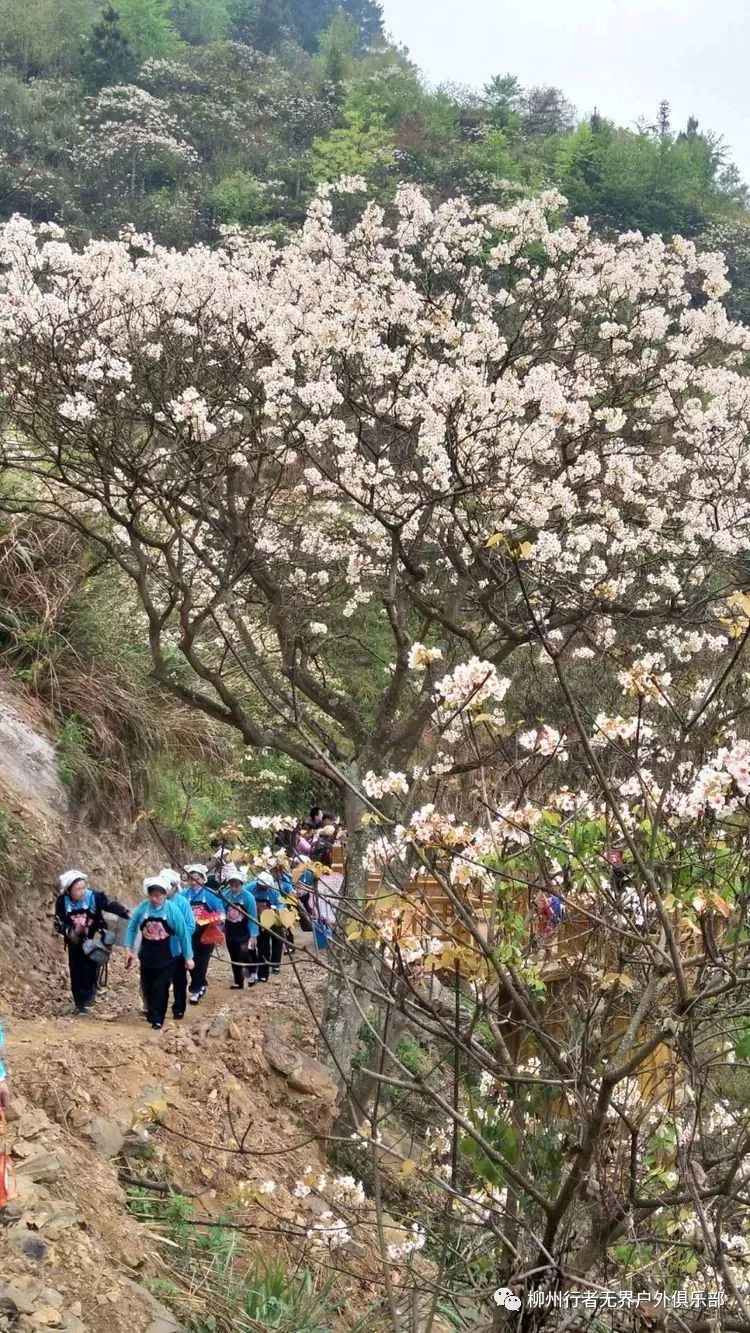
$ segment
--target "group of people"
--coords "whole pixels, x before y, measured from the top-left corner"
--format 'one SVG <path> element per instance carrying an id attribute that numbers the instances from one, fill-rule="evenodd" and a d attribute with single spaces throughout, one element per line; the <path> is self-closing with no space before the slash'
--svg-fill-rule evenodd
<path id="1" fill-rule="evenodd" d="M 252 876 L 227 859 L 222 847 L 206 864 L 195 862 L 184 867 L 184 877 L 169 866 L 143 880 L 144 900 L 131 912 L 125 905 L 90 887 L 84 870 L 70 869 L 61 874 L 54 923 L 66 946 L 75 1012 L 83 1015 L 93 1006 L 112 939 L 106 932 L 105 912 L 128 921 L 124 942 L 128 970 L 138 960 L 145 1015 L 154 1029 L 163 1028 L 172 994 L 172 1016 L 179 1021 L 184 1017 L 188 1003 L 199 1004 L 207 991 L 209 966 L 216 944 L 226 944 L 232 968 L 232 989 L 251 987 L 280 972 L 284 949 L 294 943 L 291 931 L 279 915 L 285 906 L 294 906 L 306 929 L 314 917 L 315 871 L 304 863 L 312 857 L 329 866 L 338 823 L 315 807 L 306 823 L 293 830 L 291 838 L 281 835 L 267 868 Z M 298 850 L 299 841 L 311 848 L 309 852 Z M 294 879 L 289 871 L 297 864 Z M 273 918 L 264 914 L 273 908 Z"/>

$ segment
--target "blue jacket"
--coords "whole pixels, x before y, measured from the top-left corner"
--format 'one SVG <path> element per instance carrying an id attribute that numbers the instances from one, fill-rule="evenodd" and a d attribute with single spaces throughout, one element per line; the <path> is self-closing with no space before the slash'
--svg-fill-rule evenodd
<path id="1" fill-rule="evenodd" d="M 2 1060 L 0 1060 L 0 1080 L 6 1079 L 6 1068 Z M 1 1023 L 0 1026 L 0 1051 L 4 1044 L 4 1031 Z"/>
<path id="2" fill-rule="evenodd" d="M 55 909 L 54 930 L 63 936 L 67 945 L 69 932 L 77 927 L 76 933 L 82 939 L 91 938 L 105 926 L 103 913 L 108 912 L 126 920 L 129 915 L 128 909 L 117 901 L 109 899 L 105 893 L 89 888 L 80 903 L 74 903 L 66 891 L 57 896 Z"/>
<path id="3" fill-rule="evenodd" d="M 131 915 L 125 937 L 125 947 L 133 950 L 137 934 L 145 917 L 158 917 L 162 916 L 175 935 L 171 943 L 171 951 L 174 956 L 180 955 L 187 959 L 193 959 L 192 931 L 182 911 L 176 907 L 173 901 L 167 900 L 161 908 L 156 908 L 147 898 L 137 906 Z M 173 948 L 176 941 L 177 949 Z"/>
<path id="4" fill-rule="evenodd" d="M 235 927 L 238 934 L 244 933 L 246 938 L 254 939 L 258 936 L 259 930 L 258 909 L 254 895 L 248 886 L 243 886 L 237 895 L 226 889 L 222 895 L 227 914 L 227 927 L 230 931 Z M 242 914 L 237 921 L 232 919 L 232 907 L 241 909 Z M 244 932 L 240 932 L 240 923 L 244 928 Z"/>
<path id="5" fill-rule="evenodd" d="M 284 905 L 282 897 L 278 888 L 274 886 L 273 888 L 261 883 L 260 884 L 257 879 L 248 883 L 245 887 L 255 898 L 259 913 L 269 907 L 280 908 Z"/>
<path id="6" fill-rule="evenodd" d="M 183 917 L 185 922 L 186 928 L 192 939 L 192 935 L 194 931 L 195 925 L 194 917 L 190 906 L 186 898 L 182 892 L 178 890 L 169 900 Z M 173 956 L 182 956 L 182 951 L 178 937 L 176 935 L 171 937 L 171 949 Z"/>

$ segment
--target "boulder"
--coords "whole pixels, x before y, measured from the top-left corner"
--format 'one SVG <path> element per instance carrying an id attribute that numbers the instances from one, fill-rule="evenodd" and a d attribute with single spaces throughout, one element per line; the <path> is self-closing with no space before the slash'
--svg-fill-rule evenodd
<path id="1" fill-rule="evenodd" d="M 18 1164 L 16 1171 L 18 1177 L 25 1176 L 35 1183 L 49 1183 L 54 1181 L 58 1178 L 60 1170 L 60 1161 L 55 1154 L 48 1152 L 43 1152 L 27 1158 Z"/>
<path id="2" fill-rule="evenodd" d="M 286 1030 L 273 1024 L 264 1034 L 264 1052 L 270 1067 L 287 1079 L 290 1088 L 304 1094 L 314 1096 L 331 1103 L 335 1102 L 337 1097 L 337 1087 L 333 1078 L 323 1064 L 314 1058 L 295 1049 L 290 1045 Z"/>
<path id="3" fill-rule="evenodd" d="M 99 1116 L 95 1116 L 88 1125 L 87 1133 L 98 1152 L 106 1158 L 116 1158 L 122 1152 L 125 1141 L 125 1136 L 116 1121 Z"/>
<path id="4" fill-rule="evenodd" d="M 328 1070 L 318 1061 L 312 1057 L 305 1055 L 299 1055 L 291 1071 L 287 1076 L 287 1081 L 290 1087 L 297 1091 L 314 1096 L 332 1103 L 336 1101 L 337 1095 L 337 1086 Z"/>
<path id="5" fill-rule="evenodd" d="M 43 1239 L 34 1231 L 13 1227 L 10 1233 L 10 1243 L 13 1250 L 23 1258 L 31 1262 L 42 1263 L 47 1259 L 48 1248 Z"/>
<path id="6" fill-rule="evenodd" d="M 0 1280 L 0 1313 L 13 1315 L 30 1314 L 34 1311 L 35 1302 L 29 1291 L 25 1290 L 13 1283 Z"/>
<path id="7" fill-rule="evenodd" d="M 29 1140 L 35 1138 L 39 1133 L 53 1129 L 53 1125 L 42 1108 L 34 1107 L 24 1109 L 19 1118 L 16 1131 L 18 1139 Z"/>
<path id="8" fill-rule="evenodd" d="M 229 1034 L 231 1023 L 228 1015 L 223 1013 L 217 1013 L 212 1020 L 207 1030 L 207 1037 L 215 1039 L 225 1039 Z"/>
<path id="9" fill-rule="evenodd" d="M 57 1328 L 63 1325 L 63 1317 L 60 1311 L 48 1305 L 38 1307 L 30 1317 L 30 1320 L 33 1326 L 39 1328 Z"/>

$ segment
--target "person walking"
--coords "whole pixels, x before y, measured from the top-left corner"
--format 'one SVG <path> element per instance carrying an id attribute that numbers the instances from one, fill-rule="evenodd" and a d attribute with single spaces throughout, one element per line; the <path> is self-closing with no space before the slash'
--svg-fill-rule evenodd
<path id="1" fill-rule="evenodd" d="M 193 914 L 193 954 L 195 966 L 192 971 L 189 1000 L 191 1004 L 197 1004 L 206 995 L 208 966 L 216 943 L 222 940 L 225 916 L 224 905 L 214 892 L 206 886 L 207 868 L 205 864 L 196 863 L 186 866 L 187 885 L 183 892 Z"/>
<path id="2" fill-rule="evenodd" d="M 139 959 L 142 991 L 145 999 L 147 1018 L 153 1028 L 159 1030 L 163 1027 L 168 1005 L 169 992 L 180 958 L 188 972 L 193 969 L 193 950 L 191 930 L 182 911 L 168 900 L 166 883 L 158 876 L 150 876 L 143 881 L 147 897 L 132 913 L 125 938 L 126 968 L 130 968 L 135 960 L 134 944 L 140 932 Z"/>
<path id="3" fill-rule="evenodd" d="M 266 983 L 269 979 L 269 972 L 279 974 L 283 947 L 283 928 L 279 922 L 272 927 L 263 926 L 261 919 L 264 911 L 268 909 L 281 910 L 283 906 L 282 896 L 272 874 L 268 871 L 262 871 L 247 887 L 255 898 L 259 924 L 259 931 L 257 944 L 258 966 L 258 980 Z"/>
<path id="4" fill-rule="evenodd" d="M 84 1014 L 94 1002 L 100 964 L 89 956 L 84 944 L 106 928 L 102 913 L 107 912 L 126 920 L 130 917 L 129 910 L 117 901 L 109 899 L 105 893 L 90 889 L 85 871 L 72 868 L 61 875 L 59 881 L 60 892 L 55 904 L 54 928 L 63 938 L 68 957 L 71 988 L 76 1014 Z"/>
<path id="5" fill-rule="evenodd" d="M 234 979 L 231 989 L 243 989 L 247 980 L 247 986 L 253 986 L 257 981 L 257 959 L 256 942 L 259 932 L 258 911 L 255 898 L 243 875 L 233 863 L 225 868 L 225 888 L 222 895 L 226 911 L 226 921 L 225 932 L 228 951 L 231 959 Z"/>
<path id="6" fill-rule="evenodd" d="M 172 984 L 173 997 L 172 1012 L 175 1021 L 181 1021 L 184 1017 L 187 1005 L 188 971 L 185 965 L 185 959 L 180 951 L 178 938 L 174 936 L 171 941 L 173 954 L 175 958 L 175 969 Z M 182 890 L 182 881 L 178 872 L 169 867 L 164 867 L 158 877 L 164 882 L 167 892 L 167 898 L 183 916 L 187 929 L 192 936 L 194 929 L 194 917 L 190 906 Z"/>

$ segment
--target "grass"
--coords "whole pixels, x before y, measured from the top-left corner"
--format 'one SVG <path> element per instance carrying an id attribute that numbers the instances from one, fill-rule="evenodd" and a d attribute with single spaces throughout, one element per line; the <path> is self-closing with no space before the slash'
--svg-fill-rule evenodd
<path id="1" fill-rule="evenodd" d="M 320 1279 L 311 1270 L 300 1265 L 291 1270 L 280 1256 L 265 1256 L 257 1251 L 247 1252 L 242 1233 L 230 1227 L 231 1217 L 219 1219 L 219 1226 L 202 1227 L 193 1220 L 194 1208 L 192 1201 L 178 1194 L 166 1198 L 133 1188 L 126 1199 L 131 1212 L 151 1228 L 157 1227 L 170 1244 L 165 1248 L 170 1275 L 152 1284 L 153 1293 L 170 1306 L 190 1333 L 260 1333 L 268 1328 L 280 1333 L 330 1333 L 338 1307 L 333 1295 L 334 1277 Z"/>

